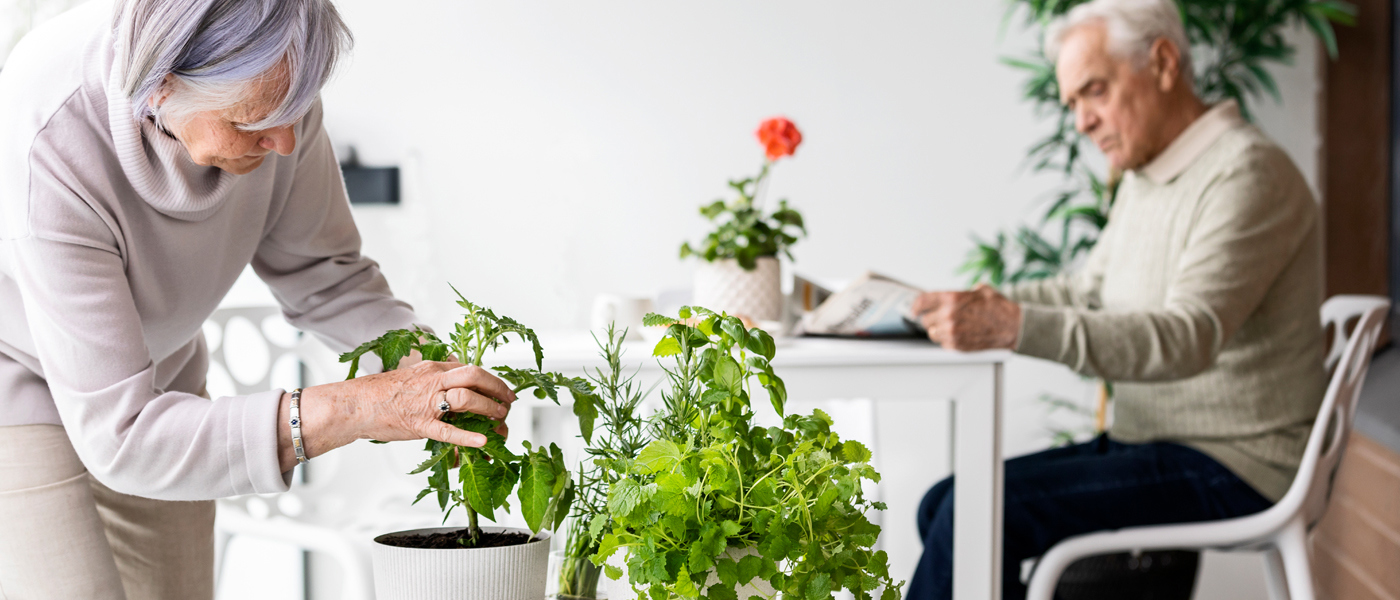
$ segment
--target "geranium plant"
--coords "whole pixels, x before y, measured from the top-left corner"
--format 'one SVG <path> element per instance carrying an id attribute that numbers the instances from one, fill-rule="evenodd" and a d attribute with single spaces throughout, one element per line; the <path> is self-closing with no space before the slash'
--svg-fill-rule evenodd
<path id="1" fill-rule="evenodd" d="M 482 448 L 465 447 L 429 439 L 425 447 L 430 456 L 410 474 L 429 472 L 427 487 L 420 492 L 414 503 L 434 494 L 446 519 L 456 507 L 463 507 L 469 518 L 468 535 L 457 542 L 464 547 L 476 547 L 482 539 L 479 516 L 494 521 L 496 509 L 510 511 L 509 496 L 517 487 L 521 513 L 532 534 L 558 527 L 568 513 L 575 492 L 558 445 L 534 447 L 524 441 L 526 453 L 520 456 L 506 448 L 504 436 L 497 431 L 498 422 L 474 413 L 447 413 L 443 419 L 454 427 L 483 434 L 488 440 Z M 508 335 L 532 345 L 536 369 L 520 369 L 503 366 L 493 368 L 518 393 L 531 389 L 537 398 L 549 398 L 557 404 L 560 388 L 570 391 L 585 440 L 591 438 L 598 400 L 589 381 L 542 371 L 543 350 L 535 332 L 514 320 L 465 299 L 458 291 L 458 305 L 466 311 L 446 343 L 433 333 L 420 328 L 393 330 L 340 356 L 340 361 L 350 363 L 349 378 L 355 378 L 362 355 L 371 352 L 380 358 L 385 369 L 392 370 L 415 349 L 424 360 L 441 361 L 454 357 L 465 364 L 481 366 L 487 353 L 508 342 Z"/>
<path id="2" fill-rule="evenodd" d="M 786 118 L 779 117 L 765 120 L 755 133 L 765 150 L 765 160 L 758 176 L 727 182 L 739 197 L 729 201 L 719 199 L 700 208 L 701 215 L 715 224 L 715 229 L 695 247 L 686 242 L 680 248 L 681 259 L 694 255 L 708 262 L 733 258 L 744 270 L 754 270 L 760 257 L 776 257 L 780 252 L 792 259 L 789 247 L 806 233 L 801 213 L 789 207 L 785 199 L 779 201 L 777 209 L 769 213 L 764 210 L 762 198 L 768 176 L 774 163 L 783 157 L 793 155 L 803 136 L 793 123 Z"/>
<path id="3" fill-rule="evenodd" d="M 604 565 L 610 578 L 622 578 L 623 572 L 606 561 L 619 552 L 625 553 L 626 577 L 639 597 L 737 600 L 737 589 L 761 579 L 787 598 L 827 598 L 844 587 L 860 599 L 871 599 L 882 587 L 882 600 L 898 599 L 900 583 L 889 577 L 885 552 L 872 550 L 881 529 L 866 518 L 866 512 L 886 508 L 864 497 L 861 483 L 880 479 L 869 463 L 871 452 L 858 441 L 843 441 L 831 430 L 832 418 L 819 410 L 810 415 L 785 415 L 786 387 L 771 365 L 775 352 L 774 338 L 760 329 L 748 329 L 740 319 L 697 307 L 685 307 L 676 319 L 648 314 L 645 325 L 668 327 L 653 354 L 673 360 L 662 393 L 664 407 L 648 422 L 649 443 L 634 456 L 599 456 L 594 462 L 611 479 L 604 511 L 590 521 L 590 532 L 601 539 L 594 563 Z M 783 425 L 765 428 L 754 425 L 753 398 L 761 386 Z"/>

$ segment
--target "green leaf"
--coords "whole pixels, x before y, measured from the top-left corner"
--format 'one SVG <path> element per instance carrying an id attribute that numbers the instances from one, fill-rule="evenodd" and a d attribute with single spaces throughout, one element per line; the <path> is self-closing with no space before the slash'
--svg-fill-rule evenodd
<path id="1" fill-rule="evenodd" d="M 637 469 L 640 474 L 649 475 L 664 471 L 669 472 L 676 468 L 685 457 L 686 450 L 676 443 L 669 440 L 657 440 L 644 447 L 636 458 Z"/>
<path id="2" fill-rule="evenodd" d="M 829 574 L 825 572 L 818 572 L 813 575 L 808 584 L 805 596 L 807 600 L 822 600 L 831 598 L 832 593 L 831 584 L 831 578 Z"/>
<path id="3" fill-rule="evenodd" d="M 676 319 L 657 314 L 658 313 L 647 313 L 643 319 L 643 325 L 648 327 L 667 326 L 677 323 Z"/>
<path id="4" fill-rule="evenodd" d="M 738 562 L 737 577 L 739 585 L 747 585 L 751 580 L 759 575 L 763 564 L 763 559 L 758 556 L 752 555 L 746 555 Z"/>
<path id="5" fill-rule="evenodd" d="M 571 388 L 571 394 L 574 400 L 573 413 L 577 417 L 581 434 L 586 444 L 591 444 L 594 425 L 599 413 L 598 406 L 602 403 L 602 399 L 595 394 L 579 392 Z"/>
<path id="6" fill-rule="evenodd" d="M 842 453 L 847 462 L 856 463 L 868 462 L 872 456 L 871 451 L 861 443 L 854 440 L 846 440 L 842 447 Z"/>
<path id="7" fill-rule="evenodd" d="M 682 352 L 682 347 L 677 339 L 670 337 L 664 337 L 658 342 L 652 354 L 657 357 L 664 357 L 677 355 Z"/>
<path id="8" fill-rule="evenodd" d="M 428 459 L 421 463 L 413 470 L 408 474 L 412 475 L 421 473 L 431 468 L 446 457 L 449 454 L 453 452 L 456 447 L 448 444 L 434 454 Z"/>
<path id="9" fill-rule="evenodd" d="M 631 479 L 620 479 L 612 484 L 609 491 L 607 505 L 609 510 L 612 515 L 624 517 L 631 514 L 639 505 L 647 499 L 640 484 L 636 481 Z"/>
<path id="10" fill-rule="evenodd" d="M 560 487 L 557 482 L 563 482 L 562 489 L 552 496 L 544 515 L 542 522 L 542 528 L 557 531 L 567 516 L 576 494 L 572 479 L 565 476 L 556 478 L 556 487 Z"/>
<path id="11" fill-rule="evenodd" d="M 746 348 L 768 360 L 772 360 L 776 351 L 776 345 L 774 339 L 766 331 L 759 329 L 754 329 L 749 331 L 749 336 L 746 342 Z"/>
<path id="12" fill-rule="evenodd" d="M 521 513 L 533 534 L 538 534 L 542 529 L 544 517 L 551 499 L 556 477 L 552 462 L 546 453 L 541 449 L 529 454 L 522 466 L 518 498 L 520 502 Z"/>
<path id="13" fill-rule="evenodd" d="M 496 472 L 500 467 L 486 461 L 468 458 L 462 462 L 459 472 L 459 480 L 471 509 L 490 521 L 495 521 L 494 511 L 495 503 L 495 488 L 503 478 L 502 474 Z"/>
<path id="14" fill-rule="evenodd" d="M 721 356 L 715 364 L 714 379 L 716 385 L 723 389 L 728 390 L 731 395 L 736 395 L 742 391 L 743 370 L 731 356 Z"/>

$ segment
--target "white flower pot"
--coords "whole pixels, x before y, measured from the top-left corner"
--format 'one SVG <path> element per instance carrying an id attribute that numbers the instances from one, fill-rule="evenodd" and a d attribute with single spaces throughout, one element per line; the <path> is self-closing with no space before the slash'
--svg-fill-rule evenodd
<path id="1" fill-rule="evenodd" d="M 758 321 L 775 321 L 780 319 L 783 300 L 781 289 L 780 268 L 779 261 L 774 257 L 763 257 L 758 259 L 754 271 L 746 271 L 733 259 L 725 259 L 712 262 L 701 261 L 695 274 L 694 285 L 694 304 L 719 312 L 723 311 L 733 315 L 743 315 Z"/>
<path id="2" fill-rule="evenodd" d="M 610 557 L 608 563 L 623 570 L 623 575 L 619 580 L 608 579 L 604 574 L 605 584 L 599 586 L 606 588 L 608 600 L 638 600 L 638 596 L 634 592 L 628 580 L 625 562 L 624 553 L 620 552 Z M 739 599 L 745 600 L 755 595 L 765 598 L 772 598 L 776 596 L 776 592 L 766 580 L 755 578 L 748 584 L 736 588 L 736 594 Z M 730 547 L 726 551 L 726 555 L 737 562 L 746 556 L 758 554 L 754 547 L 740 548 Z M 712 570 L 705 584 L 705 588 L 719 583 L 717 575 Z"/>
<path id="3" fill-rule="evenodd" d="M 435 549 L 394 547 L 377 542 L 384 536 L 402 534 L 429 534 L 456 531 L 461 527 L 440 527 L 397 532 L 376 537 L 372 555 L 376 600 L 540 600 L 544 598 L 548 569 L 549 533 L 543 532 L 534 540 L 523 545 L 478 549 Z M 487 532 L 509 531 L 530 535 L 529 530 L 492 527 L 482 527 Z"/>

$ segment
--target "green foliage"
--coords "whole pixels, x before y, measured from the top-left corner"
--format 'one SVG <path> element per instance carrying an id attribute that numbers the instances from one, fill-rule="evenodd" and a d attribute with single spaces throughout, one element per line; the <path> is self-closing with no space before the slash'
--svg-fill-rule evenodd
<path id="1" fill-rule="evenodd" d="M 622 343 L 627 330 L 619 331 L 609 325 L 606 340 L 594 339 L 608 365 L 607 370 L 597 369 L 589 376 L 602 400 L 598 405 L 599 431 L 587 449 L 590 459 L 578 470 L 576 487 L 578 494 L 560 575 L 560 597 L 596 598 L 600 568 L 588 559 L 597 552 L 604 529 L 610 531 L 613 525 L 607 514 L 606 508 L 610 487 L 618 478 L 616 472 L 598 466 L 605 463 L 626 463 L 636 458 L 649 441 L 643 432 L 644 422 L 639 412 L 640 405 L 647 394 L 635 380 L 636 373 L 626 374 L 622 366 Z"/>
<path id="2" fill-rule="evenodd" d="M 868 449 L 856 441 L 843 441 L 831 431 L 832 419 L 820 410 L 810 415 L 785 415 L 786 385 L 770 365 L 776 351 L 771 337 L 763 330 L 746 328 L 739 319 L 697 307 L 682 308 L 678 319 L 649 314 L 646 321 L 669 327 L 653 353 L 672 361 L 662 393 L 663 408 L 647 421 L 646 444 L 633 454 L 599 453 L 593 462 L 610 481 L 606 501 L 590 521 L 602 535 L 593 562 L 600 566 L 617 552 L 624 552 L 628 579 L 640 597 L 733 599 L 737 588 L 760 578 L 789 598 L 826 598 L 843 588 L 866 600 L 883 586 L 883 599 L 898 598 L 900 583 L 889 577 L 886 553 L 872 550 L 880 530 L 864 514 L 885 507 L 863 497 L 862 482 L 879 480 Z M 766 428 L 754 426 L 753 394 L 762 387 L 783 425 Z M 721 583 L 704 587 L 711 572 Z M 622 572 L 608 566 L 609 575 L 621 578 Z"/>
<path id="3" fill-rule="evenodd" d="M 1028 161 L 1033 171 L 1059 172 L 1065 178 L 1049 207 L 1033 225 L 1020 225 L 1011 233 L 999 232 L 989 241 L 974 237 L 975 245 L 959 272 L 969 274 L 973 284 L 984 280 L 995 285 L 1052 276 L 1071 266 L 1079 256 L 1092 247 L 1105 224 L 1116 187 L 1116 177 L 1099 177 L 1081 162 L 1085 140 L 1074 129 L 1074 115 L 1061 104 L 1053 64 L 1039 51 L 1023 58 L 1005 58 L 1002 62 L 1028 74 L 1022 93 L 1040 115 L 1050 117 L 1054 124 L 1051 132 L 1029 150 Z M 1251 101 L 1265 95 L 1282 101 L 1276 83 L 1268 69 L 1269 65 L 1290 64 L 1296 51 L 1284 38 L 1285 29 L 1301 22 L 1317 35 L 1332 58 L 1338 54 L 1332 24 L 1354 25 L 1356 10 L 1353 5 L 1337 0 L 1177 0 L 1196 61 L 1195 89 L 1208 104 L 1234 98 L 1248 119 Z M 1014 0 L 1007 17 L 1021 9 L 1027 27 L 1038 29 L 1087 0 Z"/>
<path id="4" fill-rule="evenodd" d="M 447 518 L 456 507 L 462 507 L 469 515 L 470 540 L 463 543 L 468 546 L 476 545 L 481 535 L 478 515 L 494 521 L 497 508 L 509 512 L 510 492 L 519 486 L 516 495 L 523 516 L 532 533 L 558 528 L 568 513 L 576 491 L 564 463 L 562 452 L 556 445 L 534 448 L 525 441 L 526 454 L 517 456 L 505 446 L 505 437 L 496 431 L 497 422 L 475 413 L 453 413 L 444 414 L 444 421 L 463 430 L 484 434 L 488 442 L 481 448 L 465 447 L 430 439 L 424 446 L 430 457 L 409 474 L 428 473 L 428 485 L 414 502 L 433 494 Z M 542 371 L 543 350 L 535 333 L 518 322 L 469 301 L 453 288 L 465 313 L 446 343 L 429 331 L 418 328 L 391 331 L 340 356 L 340 362 L 350 362 L 349 379 L 357 375 L 360 357 L 369 352 L 379 357 L 387 371 L 397 368 L 401 360 L 417 349 L 424 360 L 445 361 L 453 358 L 480 367 L 487 352 L 506 344 L 511 336 L 532 346 L 536 369 L 493 368 L 518 394 L 531 389 L 537 398 L 548 398 L 559 404 L 559 388 L 569 390 L 586 439 L 591 435 L 593 417 L 601 401 L 587 380 Z M 458 483 L 451 484 L 454 472 Z"/>
<path id="5" fill-rule="evenodd" d="M 789 207 L 786 200 L 780 200 L 778 209 L 765 215 L 761 201 L 756 199 L 770 171 L 771 162 L 766 162 L 757 177 L 729 181 L 729 185 L 739 196 L 728 203 L 721 199 L 700 207 L 700 214 L 715 224 L 715 230 L 708 234 L 698 246 L 693 247 L 687 242 L 680 247 L 680 257 L 698 256 L 708 262 L 725 259 L 735 259 L 745 270 L 754 270 L 760 257 L 775 257 L 781 252 L 791 260 L 790 246 L 806 233 L 802 216 L 798 211 Z"/>

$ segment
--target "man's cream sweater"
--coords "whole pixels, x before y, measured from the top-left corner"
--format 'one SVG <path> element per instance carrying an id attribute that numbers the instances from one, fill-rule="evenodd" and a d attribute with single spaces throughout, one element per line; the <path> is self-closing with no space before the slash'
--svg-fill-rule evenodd
<path id="1" fill-rule="evenodd" d="M 1115 400 L 1111 438 L 1124 442 L 1170 441 L 1185 444 L 1214 457 L 1271 500 L 1280 500 L 1292 481 L 1325 388 L 1320 307 L 1322 293 L 1319 211 L 1304 179 L 1285 153 L 1253 126 L 1242 120 L 1234 103 L 1224 103 L 1205 113 L 1145 168 L 1125 174 L 1106 228 L 1080 270 L 1057 278 L 1014 285 L 1004 291 L 1024 310 L 1017 352 L 1064 363 L 1081 373 L 1114 382 Z"/>

